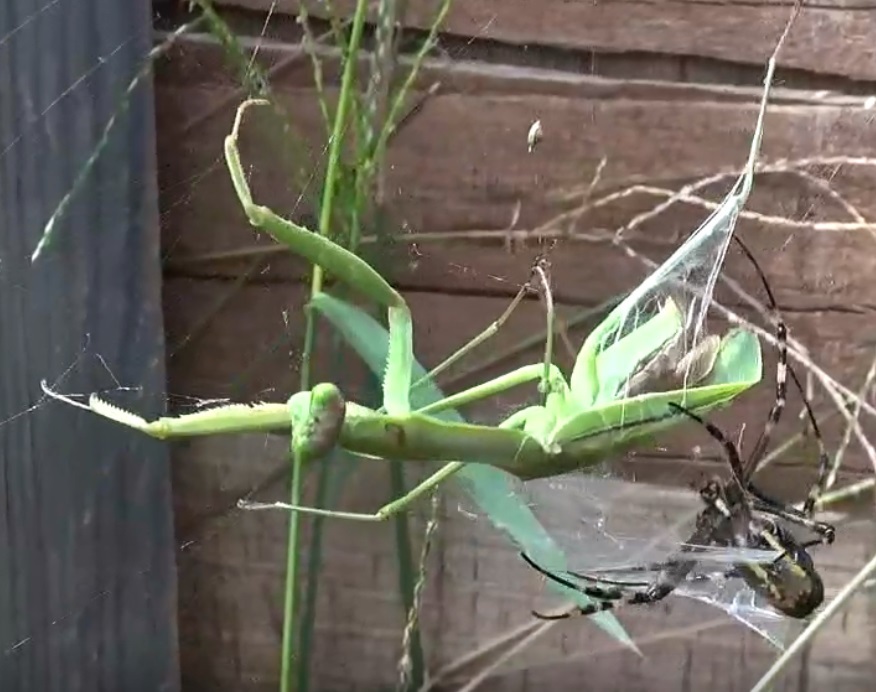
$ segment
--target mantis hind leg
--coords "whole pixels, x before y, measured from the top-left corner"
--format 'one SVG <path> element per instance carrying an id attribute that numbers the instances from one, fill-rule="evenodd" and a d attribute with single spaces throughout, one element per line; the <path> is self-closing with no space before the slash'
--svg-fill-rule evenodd
<path id="1" fill-rule="evenodd" d="M 385 505 L 373 513 L 360 513 L 326 509 L 279 502 L 268 503 L 243 500 L 238 501 L 238 508 L 248 510 L 283 510 L 306 514 L 358 521 L 375 522 L 384 521 L 406 510 L 414 501 L 436 489 L 442 482 L 462 469 L 464 465 L 462 462 L 452 462 L 447 464 L 402 496 Z"/>

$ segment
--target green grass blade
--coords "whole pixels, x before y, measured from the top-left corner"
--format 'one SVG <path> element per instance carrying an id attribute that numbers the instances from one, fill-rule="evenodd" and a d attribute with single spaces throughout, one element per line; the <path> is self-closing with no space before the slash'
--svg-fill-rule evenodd
<path id="1" fill-rule="evenodd" d="M 322 565 L 323 531 L 324 517 L 313 517 L 311 538 L 308 551 L 306 585 L 300 615 L 300 624 L 298 630 L 298 650 L 296 655 L 300 661 L 296 671 L 296 690 L 304 691 L 310 688 L 310 679 L 311 653 L 317 614 L 317 601 L 319 586 L 319 575 Z M 340 448 L 336 448 L 333 453 L 315 462 L 318 478 L 314 504 L 321 507 L 330 507 L 334 505 L 343 487 L 358 467 L 359 459 Z"/>
<path id="2" fill-rule="evenodd" d="M 527 503 L 515 490 L 516 479 L 504 471 L 482 464 L 469 464 L 456 476 L 472 499 L 497 528 L 506 533 L 519 548 L 525 551 L 538 561 L 561 569 L 566 557 L 529 508 Z M 331 322 L 372 370 L 379 375 L 385 362 L 388 345 L 388 332 L 369 315 L 351 305 L 325 294 L 312 298 L 310 305 Z M 615 617 L 609 613 L 601 613 L 592 617 L 596 624 L 618 641 L 636 650 L 635 645 Z M 411 403 L 414 408 L 419 408 L 445 397 L 440 389 L 429 380 L 412 392 Z M 551 582 L 546 582 L 550 588 L 584 606 L 590 605 L 593 601 L 580 593 L 571 591 Z M 447 410 L 435 416 L 450 422 L 464 422 L 464 418 L 455 410 Z M 423 378 L 427 371 L 414 359 L 413 381 Z"/>

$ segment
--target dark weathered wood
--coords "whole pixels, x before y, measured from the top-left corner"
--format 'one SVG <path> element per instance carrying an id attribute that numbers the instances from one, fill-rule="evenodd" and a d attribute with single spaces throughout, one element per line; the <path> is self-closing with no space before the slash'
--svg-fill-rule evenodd
<path id="1" fill-rule="evenodd" d="M 414 84 L 423 90 L 440 79 L 442 92 L 491 93 L 542 93 L 555 96 L 644 99 L 648 100 L 705 99 L 720 101 L 753 101 L 761 95 L 763 75 L 759 69 L 752 79 L 733 79 L 731 66 L 703 61 L 687 68 L 703 75 L 701 80 L 685 79 L 680 58 L 665 59 L 678 67 L 668 75 L 652 70 L 614 70 L 607 74 L 595 71 L 565 70 L 550 62 L 542 65 L 537 53 L 524 49 L 523 54 L 531 59 L 511 65 L 481 60 L 467 60 L 461 55 L 457 61 L 431 57 L 424 59 Z M 227 70 L 227 64 L 210 37 L 174 44 L 157 66 L 159 81 L 176 85 L 201 83 L 208 73 L 212 82 L 240 88 L 237 78 Z M 310 59 L 301 46 L 301 30 L 289 31 L 288 41 L 267 43 L 243 32 L 238 38 L 246 57 L 256 56 L 275 81 L 291 86 L 315 86 Z M 777 104 L 834 105 L 862 106 L 869 95 L 862 82 L 855 88 L 836 80 L 807 80 L 780 74 L 774 84 L 770 101 Z M 337 84 L 340 79 L 340 50 L 330 45 L 319 44 L 310 49 L 321 59 L 324 83 Z M 360 79 L 370 72 L 370 54 L 364 50 L 360 55 Z M 412 57 L 404 54 L 399 61 L 404 68 L 412 65 Z M 171 36 L 166 32 L 157 32 L 157 39 L 164 42 Z M 276 16 L 275 21 L 284 29 L 290 21 Z M 172 130 L 178 133 L 188 123 L 180 122 Z M 649 59 L 644 67 L 661 63 L 655 59 Z"/>
<path id="2" fill-rule="evenodd" d="M 121 385 L 139 388 L 131 402 L 155 415 L 162 409 L 164 375 L 151 84 L 138 87 L 87 181 L 58 224 L 56 241 L 34 265 L 30 259 L 44 226 L 90 154 L 150 46 L 150 17 L 146 4 L 102 1 L 48 4 L 16 0 L 0 9 L 0 257 L 0 558 L 0 688 L 9 692 L 173 691 L 178 689 L 175 564 L 167 449 L 86 413 L 48 400 L 40 390 L 41 378 L 62 391 L 85 392 Z"/>
<path id="3" fill-rule="evenodd" d="M 453 3 L 442 30 L 447 33 L 479 39 L 489 39 L 519 46 L 547 46 L 614 53 L 633 51 L 708 58 L 752 64 L 765 64 L 787 22 L 791 8 L 785 2 L 641 2 L 629 1 L 569 2 L 565 0 L 544 0 L 536 4 L 523 0 L 476 0 Z M 839 2 L 804 8 L 781 54 L 780 65 L 826 74 L 842 75 L 859 79 L 875 79 L 874 48 L 876 44 L 876 24 L 873 20 L 873 5 L 868 2 L 852 4 Z M 406 25 L 422 29 L 430 27 L 439 3 L 423 0 L 409 3 Z M 300 3 L 293 0 L 277 3 L 266 0 L 221 0 L 220 5 L 297 14 Z M 332 5 L 332 12 L 350 15 L 355 4 L 354 0 L 340 0 Z M 327 17 L 326 4 L 309 1 L 308 10 L 317 17 Z M 368 18 L 374 21 L 374 9 Z"/>

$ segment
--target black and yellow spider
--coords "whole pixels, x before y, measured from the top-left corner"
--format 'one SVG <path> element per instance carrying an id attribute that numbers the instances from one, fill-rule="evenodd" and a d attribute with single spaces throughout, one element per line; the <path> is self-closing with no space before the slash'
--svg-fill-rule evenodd
<path id="1" fill-rule="evenodd" d="M 775 609 L 790 617 L 805 618 L 822 603 L 824 595 L 823 583 L 807 550 L 811 545 L 834 542 L 834 526 L 812 519 L 816 502 L 824 490 L 830 463 L 817 421 L 796 374 L 787 361 L 787 329 L 779 314 L 778 306 L 764 274 L 754 257 L 741 240 L 736 239 L 764 286 L 774 318 L 779 356 L 775 378 L 776 398 L 763 429 L 750 455 L 744 461 L 737 447 L 718 427 L 675 403 L 670 406 L 700 423 L 723 448 L 731 473 L 729 480 L 712 479 L 698 492 L 706 507 L 697 516 L 695 528 L 674 559 L 659 564 L 622 569 L 626 573 L 633 571 L 657 573 L 648 581 L 617 581 L 569 570 L 560 574 L 549 571 L 522 553 L 522 558 L 546 578 L 598 600 L 589 607 L 579 609 L 581 614 L 588 615 L 614 608 L 618 603 L 645 604 L 657 602 L 669 595 L 687 579 L 699 562 L 697 555 L 708 547 L 724 547 L 776 551 L 780 554 L 771 563 L 735 562 L 724 576 L 740 578 Z M 819 451 L 818 475 L 801 509 L 779 502 L 762 491 L 753 483 L 752 478 L 767 449 L 770 437 L 785 408 L 788 373 L 801 394 Z M 818 537 L 802 543 L 777 520 L 801 525 Z M 540 619 L 559 619 L 569 617 L 568 613 L 551 617 L 535 613 Z M 593 583 L 587 587 L 574 582 L 572 578 Z"/>

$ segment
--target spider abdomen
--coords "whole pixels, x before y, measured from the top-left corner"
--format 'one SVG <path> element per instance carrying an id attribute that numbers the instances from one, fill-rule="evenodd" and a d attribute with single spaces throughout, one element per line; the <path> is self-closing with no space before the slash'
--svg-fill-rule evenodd
<path id="1" fill-rule="evenodd" d="M 806 618 L 820 606 L 824 598 L 824 589 L 823 582 L 809 554 L 788 531 L 774 525 L 769 529 L 764 529 L 759 541 L 762 547 L 779 546 L 783 552 L 774 562 L 762 564 L 743 563 L 738 565 L 738 571 L 749 587 L 766 599 L 773 608 L 790 617 L 797 619 Z"/>

